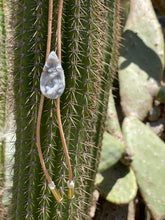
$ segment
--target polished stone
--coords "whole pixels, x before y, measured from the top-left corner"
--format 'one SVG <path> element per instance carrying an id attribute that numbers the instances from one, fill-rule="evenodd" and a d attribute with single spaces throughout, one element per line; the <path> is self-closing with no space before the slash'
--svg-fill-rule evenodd
<path id="1" fill-rule="evenodd" d="M 43 70 L 40 80 L 40 87 L 41 91 L 45 97 L 52 99 L 56 99 L 60 97 L 63 93 L 65 88 L 65 78 L 63 69 L 59 60 L 55 52 L 53 50 L 49 55 L 44 67 Z"/>

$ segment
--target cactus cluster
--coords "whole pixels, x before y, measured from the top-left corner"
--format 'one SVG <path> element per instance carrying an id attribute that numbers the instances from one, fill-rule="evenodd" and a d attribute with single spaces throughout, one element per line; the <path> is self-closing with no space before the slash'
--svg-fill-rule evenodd
<path id="1" fill-rule="evenodd" d="M 165 93 L 163 79 L 164 57 L 164 40 L 160 25 L 157 19 L 150 0 L 130 0 L 130 12 L 123 31 L 123 37 L 119 60 L 119 69 L 118 73 L 121 105 L 123 116 L 119 118 L 113 97 L 112 82 L 116 71 L 120 34 L 120 0 L 65 0 L 63 5 L 61 37 L 62 43 L 62 59 L 60 71 L 64 70 L 66 87 L 60 101 L 62 123 L 71 162 L 75 187 L 75 197 L 69 200 L 67 196 L 67 189 L 68 171 L 57 121 L 56 102 L 45 97 L 40 130 L 41 146 L 46 167 L 63 199 L 60 203 L 56 202 L 50 191 L 39 160 L 36 143 L 36 130 L 38 113 L 41 94 L 40 87 L 40 79 L 45 62 L 47 39 L 49 0 L 25 0 L 9 1 L 10 5 L 7 9 L 12 18 L 10 30 L 12 50 L 12 54 L 6 53 L 6 31 L 8 27 L 5 20 L 6 13 L 4 9 L 6 4 L 4 0 L 0 0 L 0 75 L 1 79 L 0 88 L 0 147 L 0 186 L 3 190 L 4 182 L 4 163 L 5 139 L 3 135 L 6 125 L 8 103 L 7 99 L 8 85 L 8 61 L 12 59 L 12 64 L 14 103 L 14 113 L 16 128 L 15 134 L 16 138 L 15 142 L 14 169 L 11 205 L 9 209 L 10 218 L 14 220 L 61 219 L 90 219 L 89 213 L 95 182 L 101 194 L 110 202 L 116 204 L 127 204 L 135 198 L 138 188 L 151 214 L 154 219 L 165 219 L 165 209 L 163 204 L 165 200 L 164 177 L 165 162 L 163 156 L 165 152 L 164 144 L 158 135 L 163 138 L 162 131 L 155 133 L 150 128 L 161 121 L 164 126 L 164 101 Z M 57 51 L 57 35 L 58 1 L 53 0 L 53 10 L 51 51 Z M 0 194 L 0 209 L 4 209 L 2 201 L 2 194 Z M 100 157 L 102 161 L 98 165 Z M 5 218 L 3 212 L 1 217 Z"/>
<path id="2" fill-rule="evenodd" d="M 164 206 L 165 196 L 165 186 L 164 185 L 165 177 L 163 174 L 165 166 L 164 153 L 165 155 L 165 145 L 163 141 L 152 131 L 138 119 L 133 117 L 126 117 L 123 123 L 123 133 L 126 140 L 127 144 L 134 156 L 134 161 L 133 159 L 132 166 L 134 171 L 139 185 L 140 190 L 143 196 L 148 207 L 151 211 L 155 219 L 163 219 L 165 216 L 165 210 Z"/>
<path id="3" fill-rule="evenodd" d="M 108 133 L 104 133 L 102 145 L 103 147 L 101 161 L 96 180 L 96 184 L 102 196 L 112 203 L 120 205 L 127 204 L 136 197 L 138 188 L 150 212 L 153 219 L 165 219 L 165 208 L 164 203 L 165 199 L 164 178 L 165 163 L 164 158 L 165 145 L 161 138 L 164 139 L 163 135 L 165 122 L 164 119 L 164 101 L 165 93 L 163 79 L 164 59 L 165 61 L 164 50 L 164 40 L 161 27 L 156 17 L 151 1 L 135 0 L 130 0 L 130 10 L 123 32 L 123 36 L 122 45 L 120 49 L 118 77 L 119 75 L 120 107 L 118 104 L 118 114 L 116 111 L 115 104 L 112 93 L 110 93 L 109 104 L 107 114 L 107 118 L 106 129 Z M 127 159 L 129 162 L 133 163 L 126 163 Z"/>
<path id="4" fill-rule="evenodd" d="M 109 0 L 105 1 L 95 0 L 64 0 L 62 19 L 62 66 L 64 70 L 66 82 L 66 87 L 60 103 L 63 127 L 71 161 L 75 185 L 75 196 L 72 200 L 68 200 L 66 193 L 68 174 L 57 122 L 56 111 L 56 105 L 54 101 L 45 98 L 42 116 L 40 131 L 42 150 L 45 163 L 48 171 L 60 192 L 63 198 L 62 203 L 56 203 L 47 186 L 47 182 L 40 165 L 36 144 L 36 131 L 37 117 L 41 93 L 40 90 L 40 78 L 45 61 L 46 46 L 47 40 L 48 6 L 49 2 L 46 0 L 21 0 L 16 1 L 10 1 L 11 5 L 10 9 L 12 14 L 12 31 L 14 36 L 11 41 L 13 48 L 13 72 L 14 80 L 13 84 L 14 96 L 14 111 L 16 127 L 15 156 L 12 196 L 10 213 L 11 219 L 26 219 L 30 220 L 35 219 L 89 219 L 88 215 L 94 187 L 94 181 L 99 159 L 108 99 L 109 90 L 111 86 L 111 81 L 115 73 L 117 61 L 119 41 L 120 19 L 120 9 L 119 0 Z M 53 1 L 53 13 L 52 40 L 51 49 L 56 51 L 57 47 L 56 36 L 58 9 L 58 5 L 57 1 Z"/>

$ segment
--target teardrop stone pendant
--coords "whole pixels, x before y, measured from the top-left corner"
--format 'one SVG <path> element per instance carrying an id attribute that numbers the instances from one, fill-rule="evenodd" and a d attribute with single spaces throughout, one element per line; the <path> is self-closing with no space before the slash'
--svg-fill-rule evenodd
<path id="1" fill-rule="evenodd" d="M 40 82 L 40 89 L 44 96 L 50 99 L 56 99 L 60 97 L 63 93 L 65 88 L 65 78 L 63 69 L 59 60 L 55 52 L 53 50 L 49 55 L 47 60 L 44 66 L 43 71 L 41 75 Z"/>

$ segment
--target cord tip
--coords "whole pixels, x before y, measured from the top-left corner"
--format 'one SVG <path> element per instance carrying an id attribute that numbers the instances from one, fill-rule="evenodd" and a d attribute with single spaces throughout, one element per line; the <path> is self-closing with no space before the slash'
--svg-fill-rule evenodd
<path id="1" fill-rule="evenodd" d="M 62 200 L 62 198 L 59 192 L 56 188 L 56 187 L 53 181 L 47 185 L 49 186 L 49 187 L 52 193 L 57 201 L 57 202 L 61 202 Z"/>
<path id="2" fill-rule="evenodd" d="M 51 189 L 52 193 L 57 201 L 57 202 L 61 202 L 62 200 L 62 198 L 58 190 L 55 188 L 56 189 Z"/>
<path id="3" fill-rule="evenodd" d="M 69 180 L 67 186 L 68 184 L 68 199 L 70 199 L 74 198 L 74 182 L 73 181 L 69 182 Z"/>

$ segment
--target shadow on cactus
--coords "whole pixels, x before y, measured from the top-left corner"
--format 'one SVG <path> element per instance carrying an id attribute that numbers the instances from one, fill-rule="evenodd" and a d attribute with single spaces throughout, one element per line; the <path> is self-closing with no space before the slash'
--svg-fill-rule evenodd
<path id="1" fill-rule="evenodd" d="M 125 68 L 132 63 L 133 63 L 139 66 L 140 69 L 146 72 L 146 73 L 157 81 L 160 81 L 161 79 L 160 75 L 156 73 L 158 72 L 162 72 L 162 63 L 159 57 L 155 51 L 146 45 L 144 41 L 139 37 L 137 33 L 136 33 L 131 30 L 126 30 L 123 34 L 124 41 L 121 53 L 122 55 L 126 60 L 122 63 L 121 62 L 120 68 L 121 70 Z M 149 65 L 149 62 L 154 63 L 154 67 Z M 148 79 L 149 80 L 150 76 Z M 142 52 L 143 50 L 143 54 Z"/>
<path id="2" fill-rule="evenodd" d="M 119 161 L 122 157 L 122 156 L 125 152 L 125 147 L 121 142 L 111 135 L 106 132 L 105 132 L 103 136 L 102 146 L 101 161 L 99 165 L 97 177 L 96 175 L 96 184 L 101 195 L 106 198 L 107 201 L 117 204 L 121 205 L 122 204 L 127 204 L 134 199 L 137 193 L 137 188 L 136 179 L 134 174 L 132 170 L 129 166 L 126 166 Z M 110 102 L 112 98 L 113 97 L 110 97 Z M 121 135 L 118 137 L 121 138 L 122 132 Z"/>

